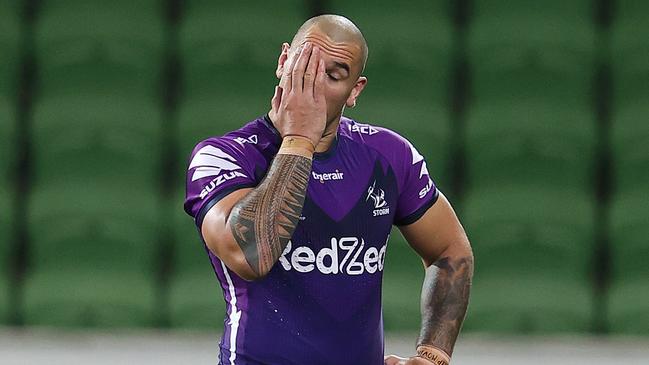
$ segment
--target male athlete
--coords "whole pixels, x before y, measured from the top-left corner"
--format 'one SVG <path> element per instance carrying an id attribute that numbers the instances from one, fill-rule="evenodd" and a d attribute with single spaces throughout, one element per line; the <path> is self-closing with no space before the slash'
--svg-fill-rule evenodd
<path id="1" fill-rule="evenodd" d="M 474 262 L 469 242 L 450 204 L 429 177 L 424 159 L 411 143 L 391 130 L 360 123 L 342 116 L 345 106 L 354 106 L 368 79 L 361 76 L 369 51 L 360 30 L 344 16 L 326 15 L 309 19 L 296 34 L 291 44 L 283 44 L 276 73 L 279 80 L 267 114 L 224 136 L 208 138 L 194 147 L 188 172 L 185 210 L 195 218 L 227 303 L 227 316 L 220 346 L 220 364 L 319 365 L 448 364 L 467 308 Z M 392 225 L 397 225 L 413 249 L 420 255 L 427 272 L 421 294 L 422 326 L 414 357 L 407 359 L 394 356 L 384 357 L 381 287 L 386 248 Z"/>

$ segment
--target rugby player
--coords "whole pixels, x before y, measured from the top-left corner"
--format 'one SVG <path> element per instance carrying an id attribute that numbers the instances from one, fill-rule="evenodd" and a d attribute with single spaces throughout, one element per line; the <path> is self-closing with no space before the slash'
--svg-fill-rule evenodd
<path id="1" fill-rule="evenodd" d="M 308 20 L 297 32 L 290 44 L 283 44 L 276 73 L 279 80 L 268 113 L 223 136 L 209 138 L 197 144 L 192 153 L 187 175 L 186 212 L 194 217 L 228 306 L 219 358 L 221 364 L 321 365 L 448 364 L 467 308 L 473 270 L 473 257 L 469 242 L 449 202 L 430 178 L 424 158 L 409 141 L 389 129 L 357 122 L 342 115 L 346 107 L 353 107 L 368 81 L 362 74 L 368 54 L 365 38 L 350 20 L 338 15 L 323 15 Z M 381 287 L 387 245 L 392 226 L 396 225 L 421 258 L 426 272 L 421 294 L 422 326 L 411 357 L 384 356 Z"/>

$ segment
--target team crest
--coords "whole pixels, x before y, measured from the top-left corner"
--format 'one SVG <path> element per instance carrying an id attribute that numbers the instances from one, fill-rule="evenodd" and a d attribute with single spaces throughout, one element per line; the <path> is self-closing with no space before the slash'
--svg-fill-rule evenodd
<path id="1" fill-rule="evenodd" d="M 373 208 L 373 215 L 374 217 L 386 215 L 390 214 L 390 209 L 386 200 L 385 199 L 385 192 L 383 189 L 376 187 L 376 179 L 373 184 L 368 187 L 366 201 L 370 201 L 371 200 Z"/>

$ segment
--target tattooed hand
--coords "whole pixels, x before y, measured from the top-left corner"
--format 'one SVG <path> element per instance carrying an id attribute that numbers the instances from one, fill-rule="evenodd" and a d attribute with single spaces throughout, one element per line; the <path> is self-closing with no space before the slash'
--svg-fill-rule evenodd
<path id="1" fill-rule="evenodd" d="M 275 90 L 271 103 L 275 126 L 280 133 L 282 137 L 289 135 L 298 135 L 308 138 L 316 147 L 325 129 L 327 111 L 324 93 L 325 73 L 325 67 L 324 62 L 320 55 L 320 48 L 307 41 L 293 56 L 291 60 L 287 61 L 279 86 Z"/>

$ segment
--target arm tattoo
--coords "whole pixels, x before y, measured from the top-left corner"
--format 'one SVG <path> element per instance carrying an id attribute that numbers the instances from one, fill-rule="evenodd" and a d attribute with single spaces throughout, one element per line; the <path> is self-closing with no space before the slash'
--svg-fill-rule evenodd
<path id="1" fill-rule="evenodd" d="M 429 344 L 439 348 L 451 355 L 467 309 L 473 271 L 473 258 L 469 256 L 457 258 L 443 258 L 437 261 L 426 270 L 426 277 L 423 285 L 421 299 L 422 326 L 418 344 Z"/>
<path id="2" fill-rule="evenodd" d="M 250 266 L 259 277 L 268 272 L 281 255 L 298 223 L 305 199 L 312 161 L 302 156 L 278 154 L 271 165 L 267 174 L 263 181 L 234 207 L 230 217 L 233 236 L 241 248 Z"/>

